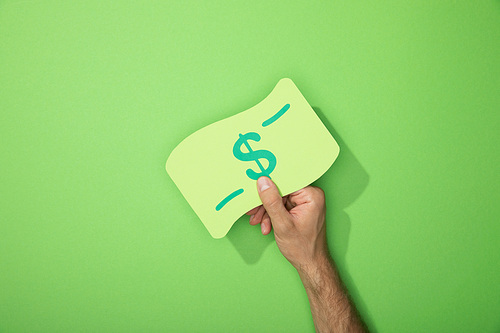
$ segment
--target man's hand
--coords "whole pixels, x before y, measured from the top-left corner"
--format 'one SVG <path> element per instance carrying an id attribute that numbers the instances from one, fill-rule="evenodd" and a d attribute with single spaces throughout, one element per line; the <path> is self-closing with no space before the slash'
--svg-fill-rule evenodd
<path id="1" fill-rule="evenodd" d="M 329 257 L 326 239 L 325 216 L 325 198 L 323 190 L 317 187 L 308 186 L 287 196 L 282 198 L 275 184 L 268 177 L 260 177 L 257 183 L 259 195 L 264 204 L 251 210 L 247 214 L 251 215 L 250 224 L 255 225 L 260 223 L 263 235 L 268 235 L 273 227 L 276 241 L 281 252 L 290 263 L 298 270 L 303 270 L 325 257 Z"/>
<path id="2" fill-rule="evenodd" d="M 282 198 L 275 184 L 267 177 L 260 177 L 257 182 L 258 192 L 263 205 L 255 208 L 247 213 L 251 215 L 250 224 L 254 225 L 261 224 L 262 233 L 267 236 L 273 228 L 277 245 L 284 256 L 297 270 L 307 293 L 314 323 L 317 332 L 366 332 L 365 328 L 348 296 L 328 251 L 326 237 L 325 214 L 326 210 L 324 193 L 320 188 L 309 186 Z"/>

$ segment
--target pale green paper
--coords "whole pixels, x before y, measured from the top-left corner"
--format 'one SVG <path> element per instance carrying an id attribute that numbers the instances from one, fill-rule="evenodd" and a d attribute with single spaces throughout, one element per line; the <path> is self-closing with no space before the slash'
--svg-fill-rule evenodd
<path id="1" fill-rule="evenodd" d="M 248 141 L 253 150 L 267 150 L 273 153 L 277 160 L 276 167 L 270 175 L 279 188 L 282 195 L 286 195 L 310 184 L 328 170 L 339 154 L 339 146 L 290 78 L 281 79 L 268 97 L 252 108 L 235 115 L 202 128 L 183 140 L 171 153 L 166 164 L 166 170 L 212 236 L 217 239 L 225 236 L 236 220 L 249 210 L 261 204 L 256 187 L 256 181 L 249 178 L 245 171 L 250 168 L 258 172 L 259 168 L 255 161 L 244 162 L 237 159 L 233 154 L 233 147 L 240 134 L 255 132 L 261 136 L 260 142 Z M 227 196 L 239 188 L 245 191 L 229 202 L 217 212 L 216 206 Z M 290 104 L 290 108 L 276 121 L 265 127 L 261 124 L 273 116 L 286 104 Z M 259 161 L 265 166 L 267 160 Z"/>

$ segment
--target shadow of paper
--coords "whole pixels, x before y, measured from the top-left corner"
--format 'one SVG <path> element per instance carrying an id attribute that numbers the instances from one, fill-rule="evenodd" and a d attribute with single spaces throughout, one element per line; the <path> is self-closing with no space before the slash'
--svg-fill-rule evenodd
<path id="1" fill-rule="evenodd" d="M 274 234 L 270 233 L 269 235 L 263 236 L 259 225 L 253 226 L 249 224 L 249 215 L 244 215 L 236 221 L 226 236 L 230 241 L 242 258 L 247 264 L 253 264 L 257 263 L 267 246 L 274 241 Z"/>
<path id="2" fill-rule="evenodd" d="M 327 172 L 311 185 L 320 187 L 324 190 L 326 195 L 327 215 L 327 229 L 329 246 L 337 265 L 342 266 L 345 264 L 345 256 L 347 252 L 351 225 L 350 219 L 345 209 L 354 203 L 361 195 L 368 185 L 369 176 L 360 163 L 318 107 L 313 107 L 316 113 L 340 146 L 340 154 L 328 172 Z"/>

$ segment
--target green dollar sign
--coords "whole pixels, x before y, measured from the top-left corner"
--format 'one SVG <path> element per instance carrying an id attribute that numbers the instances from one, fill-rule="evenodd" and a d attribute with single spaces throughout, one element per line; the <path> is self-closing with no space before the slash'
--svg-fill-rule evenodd
<path id="1" fill-rule="evenodd" d="M 269 176 L 276 167 L 276 159 L 275 155 L 271 152 L 267 150 L 258 150 L 254 151 L 251 147 L 248 142 L 250 140 L 258 142 L 261 138 L 259 134 L 255 132 L 249 132 L 243 135 L 239 133 L 239 139 L 235 143 L 233 147 L 233 154 L 238 160 L 243 161 L 255 161 L 260 169 L 260 172 L 256 172 L 251 169 L 247 169 L 246 172 L 247 176 L 252 179 L 255 180 L 262 176 Z M 258 159 L 268 159 L 268 167 L 265 169 Z M 249 152 L 241 152 L 241 145 L 245 145 Z"/>

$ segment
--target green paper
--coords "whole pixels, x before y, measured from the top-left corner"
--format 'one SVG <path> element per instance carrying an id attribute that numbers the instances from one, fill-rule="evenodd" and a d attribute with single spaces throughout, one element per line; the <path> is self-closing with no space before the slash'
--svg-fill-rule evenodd
<path id="1" fill-rule="evenodd" d="M 282 195 L 286 195 L 312 183 L 328 170 L 339 154 L 339 146 L 295 85 L 290 79 L 281 79 L 268 97 L 254 107 L 228 118 L 202 128 L 185 139 L 173 150 L 167 161 L 166 170 L 212 236 L 217 239 L 225 236 L 235 221 L 247 211 L 261 204 L 256 188 L 256 180 L 261 176 L 270 176 L 278 186 Z"/>

